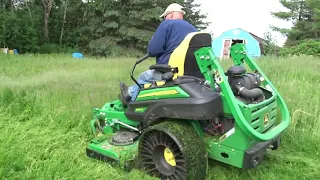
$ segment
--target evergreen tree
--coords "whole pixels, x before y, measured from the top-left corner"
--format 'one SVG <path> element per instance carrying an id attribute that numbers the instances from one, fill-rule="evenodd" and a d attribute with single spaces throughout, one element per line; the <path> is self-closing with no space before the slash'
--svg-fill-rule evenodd
<path id="1" fill-rule="evenodd" d="M 207 15 L 200 14 L 199 5 L 192 0 L 125 0 L 52 0 L 48 1 L 44 0 L 6 0 L 0 2 L 0 17 L 2 24 L 0 31 L 0 46 L 10 46 L 9 48 L 17 47 L 23 52 L 41 52 L 45 53 L 56 52 L 68 52 L 69 48 L 79 47 L 85 53 L 89 53 L 93 55 L 109 55 L 113 54 L 122 55 L 131 55 L 130 52 L 134 53 L 145 52 L 149 41 L 162 20 L 159 16 L 163 13 L 169 4 L 174 3 L 178 3 L 184 6 L 187 13 L 185 17 L 188 21 L 200 30 L 205 28 L 208 24 L 203 22 Z"/>
<path id="2" fill-rule="evenodd" d="M 145 51 L 147 44 L 158 25 L 159 17 L 163 10 L 156 5 L 156 0 L 126 1 L 100 0 L 94 2 L 91 2 L 92 10 L 87 10 L 91 12 L 88 19 L 88 25 L 82 29 L 90 34 L 91 34 L 91 40 L 88 47 L 91 52 L 103 55 L 109 55 L 116 51 L 126 52 L 126 51 L 115 49 L 115 47 L 130 48 Z"/>
<path id="3" fill-rule="evenodd" d="M 314 6 L 320 3 L 317 3 L 318 0 L 280 0 L 280 2 L 283 6 L 289 10 L 285 12 L 281 11 L 277 12 L 272 12 L 271 14 L 280 19 L 288 21 L 292 21 L 293 25 L 292 29 L 278 28 L 280 27 L 271 26 L 272 29 L 281 33 L 287 36 L 287 41 L 284 43 L 287 45 L 293 45 L 299 42 L 304 39 L 313 38 L 318 35 L 318 30 L 319 30 L 315 24 L 318 24 L 319 20 L 317 20 L 317 11 L 320 9 Z"/>
<path id="4" fill-rule="evenodd" d="M 308 8 L 309 6 L 312 10 L 312 16 L 311 20 L 312 22 L 311 31 L 313 32 L 316 39 L 320 38 L 320 1 L 318 0 L 308 0 L 307 2 Z"/>
<path id="5" fill-rule="evenodd" d="M 194 0 L 185 0 L 183 4 L 182 5 L 184 6 L 186 13 L 185 19 L 188 21 L 197 28 L 197 29 L 202 30 L 206 29 L 207 27 L 210 23 L 208 22 L 204 22 L 207 17 L 207 14 L 202 14 L 201 11 L 200 4 L 195 3 Z"/>

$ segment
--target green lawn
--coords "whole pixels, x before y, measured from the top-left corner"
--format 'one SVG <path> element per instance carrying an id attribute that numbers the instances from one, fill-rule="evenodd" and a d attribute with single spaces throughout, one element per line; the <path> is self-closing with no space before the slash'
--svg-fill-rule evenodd
<path id="1" fill-rule="evenodd" d="M 0 143 L 0 175 L 2 179 L 120 179 L 153 179 L 138 171 L 126 172 L 99 161 L 87 158 L 85 151 L 86 146 L 92 136 L 89 127 L 92 107 L 100 107 L 106 102 L 116 99 L 119 91 L 119 82 L 124 81 L 128 85 L 132 84 L 129 74 L 136 59 L 123 58 L 111 59 L 74 59 L 69 56 L 61 55 L 46 55 L 18 56 L 0 55 Z M 208 179 L 291 179 L 320 179 L 320 173 L 320 77 L 320 59 L 309 57 L 293 57 L 288 59 L 280 58 L 262 58 L 257 62 L 278 89 L 284 98 L 290 110 L 292 121 L 289 129 L 285 132 L 281 148 L 277 151 L 269 152 L 263 164 L 254 169 L 248 170 L 242 170 L 211 161 Z M 154 62 L 150 60 L 138 66 L 136 75 Z"/>

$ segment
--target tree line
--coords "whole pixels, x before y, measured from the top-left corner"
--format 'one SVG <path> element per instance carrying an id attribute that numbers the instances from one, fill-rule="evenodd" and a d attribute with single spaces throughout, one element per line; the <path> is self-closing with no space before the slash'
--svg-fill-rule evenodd
<path id="1" fill-rule="evenodd" d="M 271 29 L 278 32 L 287 37 L 283 48 L 280 49 L 280 54 L 285 55 L 290 54 L 294 54 L 298 55 L 300 54 L 313 55 L 320 56 L 320 0 L 280 0 L 280 3 L 288 10 L 284 11 L 272 12 L 273 16 L 285 21 L 290 21 L 294 24 L 290 29 L 272 26 L 271 25 Z"/>
<path id="2" fill-rule="evenodd" d="M 199 8 L 200 4 L 195 3 L 194 0 L 123 0 L 0 0 L 0 46 L 4 46 L 17 49 L 22 53 L 46 53 L 71 52 L 77 50 L 91 54 L 104 56 L 113 55 L 132 55 L 146 50 L 148 42 L 156 29 L 161 22 L 160 16 L 169 4 L 175 2 L 179 3 L 185 7 L 186 15 L 186 20 L 188 20 L 200 30 L 205 29 L 209 23 L 205 21 L 207 15 L 200 12 Z"/>
<path id="3" fill-rule="evenodd" d="M 60 53 L 80 51 L 88 54 L 106 56 L 113 55 L 130 56 L 139 54 L 146 51 L 148 42 L 161 21 L 159 17 L 170 3 L 176 2 L 181 4 L 185 7 L 186 15 L 186 19 L 200 30 L 206 29 L 209 24 L 206 20 L 207 14 L 202 13 L 200 9 L 200 4 L 195 3 L 194 0 L 80 0 L 0 0 L 0 48 L 5 47 L 12 49 L 18 49 L 19 53 Z M 283 20 L 292 21 L 294 26 L 289 29 L 272 26 L 272 30 L 280 32 L 287 37 L 284 48 L 277 47 L 270 34 L 266 34 L 267 43 L 265 50 L 280 49 L 280 54 L 320 54 L 320 0 L 280 0 L 280 3 L 289 11 L 279 12 L 271 12 L 272 15 Z"/>

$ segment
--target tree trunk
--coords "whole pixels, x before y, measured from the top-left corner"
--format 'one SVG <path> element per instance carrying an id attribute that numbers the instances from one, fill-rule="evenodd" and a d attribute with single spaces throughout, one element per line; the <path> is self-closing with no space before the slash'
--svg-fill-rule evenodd
<path id="1" fill-rule="evenodd" d="M 49 42 L 49 37 L 48 22 L 48 16 L 46 12 L 44 15 L 44 36 L 45 42 Z"/>
<path id="2" fill-rule="evenodd" d="M 13 14 L 14 10 L 14 4 L 13 0 L 11 0 L 11 11 Z"/>
<path id="3" fill-rule="evenodd" d="M 31 10 L 28 5 L 28 2 L 25 2 L 25 4 L 28 10 L 30 18 L 32 22 L 33 25 L 33 21 L 32 14 Z"/>
<path id="4" fill-rule="evenodd" d="M 49 18 L 51 10 L 53 3 L 54 0 L 41 0 L 44 8 L 44 36 L 45 42 L 49 42 L 49 31 L 48 26 Z"/>
<path id="5" fill-rule="evenodd" d="M 64 13 L 62 26 L 61 30 L 60 39 L 60 44 L 62 44 L 62 40 L 64 31 L 64 27 L 65 23 L 66 15 L 68 3 L 68 0 L 65 0 L 65 4 Z"/>

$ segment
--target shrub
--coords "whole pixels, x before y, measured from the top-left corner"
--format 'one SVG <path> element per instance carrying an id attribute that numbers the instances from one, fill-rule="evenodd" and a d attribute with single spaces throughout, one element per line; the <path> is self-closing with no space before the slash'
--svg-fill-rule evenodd
<path id="1" fill-rule="evenodd" d="M 320 58 L 320 40 L 310 39 L 311 40 L 306 40 L 299 43 L 293 46 L 289 47 L 285 47 L 280 50 L 279 55 L 283 56 L 290 55 L 306 55 L 319 56 Z"/>

